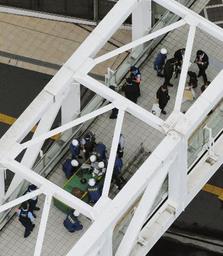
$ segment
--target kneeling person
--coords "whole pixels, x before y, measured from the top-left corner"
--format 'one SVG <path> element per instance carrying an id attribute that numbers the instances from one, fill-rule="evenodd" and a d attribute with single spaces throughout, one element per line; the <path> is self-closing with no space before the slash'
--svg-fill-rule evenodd
<path id="1" fill-rule="evenodd" d="M 69 212 L 66 218 L 63 223 L 65 228 L 70 232 L 73 232 L 78 231 L 83 229 L 83 225 L 81 223 L 78 219 L 79 214 L 80 215 L 78 211 L 76 210 Z"/>

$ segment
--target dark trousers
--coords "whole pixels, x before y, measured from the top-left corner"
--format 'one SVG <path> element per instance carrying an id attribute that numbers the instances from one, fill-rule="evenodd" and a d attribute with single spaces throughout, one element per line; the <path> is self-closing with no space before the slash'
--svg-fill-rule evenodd
<path id="1" fill-rule="evenodd" d="M 21 223 L 25 228 L 25 230 L 24 237 L 28 237 L 32 231 L 34 227 L 34 224 L 28 219 L 25 221 L 20 221 Z"/>
<path id="2" fill-rule="evenodd" d="M 161 102 L 163 103 L 159 102 L 159 106 L 161 110 L 162 111 L 163 111 L 167 104 L 168 103 L 165 103 Z"/>
<path id="3" fill-rule="evenodd" d="M 165 75 L 164 73 L 164 77 L 165 79 L 164 84 L 169 85 L 170 85 L 170 81 L 172 77 L 172 74 L 171 76 L 169 75 Z"/>
<path id="4" fill-rule="evenodd" d="M 29 202 L 29 210 L 32 214 L 35 209 L 38 201 L 38 199 L 34 200 L 30 199 Z"/>
<path id="5" fill-rule="evenodd" d="M 204 83 L 208 82 L 207 81 L 207 77 L 206 72 L 205 72 L 208 66 L 200 65 L 198 65 L 199 70 L 198 77 L 202 76 L 203 78 Z"/>

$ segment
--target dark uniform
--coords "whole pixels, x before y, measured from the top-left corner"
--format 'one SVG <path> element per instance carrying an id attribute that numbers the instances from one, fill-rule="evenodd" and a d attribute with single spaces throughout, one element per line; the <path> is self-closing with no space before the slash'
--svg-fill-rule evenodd
<path id="1" fill-rule="evenodd" d="M 206 53 L 201 50 L 198 50 L 196 54 L 196 58 L 194 62 L 197 63 L 199 70 L 198 77 L 202 76 L 203 78 L 204 83 L 208 82 L 207 81 L 207 77 L 206 72 L 205 72 L 209 64 L 209 59 Z"/>
<path id="2" fill-rule="evenodd" d="M 154 63 L 154 68 L 157 72 L 157 76 L 163 77 L 163 73 L 162 75 L 164 64 L 165 66 L 165 61 L 167 57 L 167 55 L 165 54 L 161 54 L 163 53 L 159 52 L 156 57 Z"/>
<path id="3" fill-rule="evenodd" d="M 21 209 L 19 209 L 17 213 L 19 218 L 20 223 L 25 227 L 25 229 L 24 238 L 28 237 L 32 231 L 35 226 L 32 221 L 34 220 L 34 218 L 32 214 L 28 209 L 28 206 L 26 202 L 25 202 L 21 205 Z"/>
<path id="4" fill-rule="evenodd" d="M 70 151 L 72 155 L 73 160 L 74 159 L 77 159 L 80 153 L 80 144 L 79 144 L 76 146 L 74 146 L 71 142 L 70 147 Z"/>
<path id="5" fill-rule="evenodd" d="M 170 82 L 171 79 L 173 75 L 174 70 L 175 60 L 174 58 L 170 58 L 172 59 L 168 59 L 165 64 L 164 69 L 164 76 L 165 80 L 164 84 L 168 85 L 169 86 L 173 86 Z"/>
<path id="6" fill-rule="evenodd" d="M 82 230 L 83 228 L 83 226 L 76 216 L 75 217 L 72 210 L 67 216 L 63 223 L 65 228 L 70 232 L 72 232 L 72 233 L 76 231 Z"/>
<path id="7" fill-rule="evenodd" d="M 125 84 L 124 89 L 125 97 L 135 103 L 137 103 L 137 99 L 139 96 L 139 86 L 129 78 L 127 79 L 126 80 L 126 86 Z"/>
<path id="8" fill-rule="evenodd" d="M 35 218 L 36 218 L 36 214 L 35 216 L 34 211 L 36 211 L 40 210 L 40 208 L 36 206 L 38 202 L 38 196 L 35 197 L 28 200 L 29 207 L 29 211 L 31 212 L 34 217 Z M 37 188 L 34 184 L 30 184 L 32 185 L 29 185 L 28 189 L 25 194 L 36 190 Z"/>
<path id="9" fill-rule="evenodd" d="M 97 143 L 95 146 L 95 152 L 97 157 L 97 161 L 106 161 L 107 157 L 106 156 L 106 146 L 102 143 Z"/>
<path id="10" fill-rule="evenodd" d="M 78 169 L 75 167 L 73 167 L 71 163 L 72 159 L 66 159 L 66 160 L 63 165 L 63 169 L 62 167 L 64 173 L 65 173 L 66 178 L 69 179 L 72 175 L 73 177 L 74 172 Z"/>
<path id="11" fill-rule="evenodd" d="M 96 184 L 93 186 L 88 186 L 88 190 L 89 202 L 92 203 L 96 203 L 99 199 L 101 196 L 101 191 L 98 185 Z"/>
<path id="12" fill-rule="evenodd" d="M 162 115 L 163 114 L 166 114 L 166 111 L 164 109 L 168 102 L 170 98 L 168 93 L 168 89 L 167 86 L 163 85 L 158 89 L 158 90 L 156 94 L 156 96 L 158 100 L 159 106 L 161 110 Z"/>
<path id="13" fill-rule="evenodd" d="M 178 76 L 178 74 L 180 74 L 183 61 L 184 54 L 185 52 L 185 48 L 184 48 L 177 50 L 174 54 L 175 62 L 176 60 L 175 69 L 175 78 L 179 77 Z"/>
<path id="14" fill-rule="evenodd" d="M 135 90 L 137 91 L 136 93 L 138 98 L 141 95 L 140 90 L 141 77 L 141 73 L 139 69 L 140 68 L 134 67 L 136 66 L 131 66 L 130 69 L 130 78 L 132 82 L 132 83 L 135 87 Z"/>

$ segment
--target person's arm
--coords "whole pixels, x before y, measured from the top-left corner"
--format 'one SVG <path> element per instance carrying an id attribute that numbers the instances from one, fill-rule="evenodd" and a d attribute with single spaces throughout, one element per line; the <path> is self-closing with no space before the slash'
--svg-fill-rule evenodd
<path id="1" fill-rule="evenodd" d="M 28 212 L 28 218 L 32 221 L 30 222 L 34 222 L 34 217 L 32 213 L 30 212 Z"/>

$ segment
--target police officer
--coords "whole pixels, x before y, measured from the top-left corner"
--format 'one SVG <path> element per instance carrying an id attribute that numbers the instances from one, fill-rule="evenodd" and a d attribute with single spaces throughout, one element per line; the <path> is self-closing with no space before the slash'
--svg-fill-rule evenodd
<path id="1" fill-rule="evenodd" d="M 161 86 L 158 90 L 156 94 L 157 99 L 159 104 L 160 110 L 161 108 L 161 113 L 165 115 L 166 113 L 166 111 L 164 109 L 168 102 L 170 98 L 169 94 L 168 93 L 168 89 L 166 85 L 165 84 Z"/>
<path id="2" fill-rule="evenodd" d="M 166 58 L 167 58 L 167 49 L 164 48 L 163 47 L 157 55 L 154 62 L 154 70 L 158 71 L 157 72 L 157 76 L 161 77 L 165 76 L 163 74 L 163 70 Z"/>
<path id="3" fill-rule="evenodd" d="M 126 81 L 126 83 L 123 89 L 125 94 L 125 97 L 135 103 L 137 103 L 137 98 L 140 96 L 139 91 L 139 85 L 138 85 L 131 80 L 131 78 L 127 78 Z"/>
<path id="4" fill-rule="evenodd" d="M 97 158 L 98 161 L 106 161 L 107 157 L 106 156 L 106 148 L 105 144 L 104 144 L 100 142 L 99 144 L 98 142 L 95 146 L 95 151 Z"/>
<path id="5" fill-rule="evenodd" d="M 131 66 L 129 71 L 130 73 L 130 78 L 132 82 L 133 86 L 135 86 L 136 91 L 137 90 L 138 91 L 136 93 L 138 98 L 140 95 L 140 89 L 141 77 L 141 73 L 139 69 L 140 68 L 138 68 L 135 66 Z"/>
<path id="6" fill-rule="evenodd" d="M 25 228 L 24 238 L 28 237 L 31 233 L 32 232 L 34 227 L 35 227 L 35 224 L 33 224 L 34 219 L 33 214 L 29 211 L 27 202 L 23 202 L 21 205 L 20 209 L 17 209 L 16 211 L 20 222 Z"/>
<path id="7" fill-rule="evenodd" d="M 92 179 L 89 179 L 88 184 L 88 190 L 87 188 L 88 192 L 89 202 L 92 203 L 96 203 L 99 199 L 101 196 L 101 192 L 99 187 L 96 183 L 96 180 L 94 178 L 90 178 Z"/>
<path id="8" fill-rule="evenodd" d="M 207 55 L 204 51 L 200 50 L 198 50 L 196 54 L 196 57 L 194 62 L 198 65 L 199 70 L 198 77 L 202 76 L 203 78 L 204 83 L 208 82 L 207 81 L 207 77 L 206 72 L 205 72 L 208 67 L 209 63 L 209 59 Z"/>
<path id="9" fill-rule="evenodd" d="M 116 179 L 117 179 L 121 172 L 122 166 L 123 168 L 123 162 L 121 158 L 117 156 L 116 155 L 116 159 L 114 165 L 113 174 L 113 178 Z"/>
<path id="10" fill-rule="evenodd" d="M 63 165 L 63 170 L 67 179 L 68 179 L 73 175 L 76 170 L 77 172 L 78 166 L 79 168 L 79 164 L 78 160 L 74 159 L 73 160 L 71 159 L 67 159 Z"/>
<path id="11" fill-rule="evenodd" d="M 29 207 L 29 211 L 31 212 L 35 219 L 36 218 L 36 214 L 35 216 L 34 211 L 39 211 L 40 209 L 40 208 L 36 206 L 38 201 L 38 196 L 35 196 L 35 197 L 28 200 Z M 32 185 L 29 185 L 28 189 L 25 194 L 36 190 L 37 188 L 34 184 L 30 184 Z"/>
<path id="12" fill-rule="evenodd" d="M 78 219 L 78 217 L 80 214 L 77 210 L 73 210 L 69 212 L 66 218 L 63 223 L 65 228 L 70 232 L 72 232 L 72 233 L 76 231 L 82 230 L 83 229 L 83 225 L 81 223 Z"/>
<path id="13" fill-rule="evenodd" d="M 164 82 L 167 86 L 171 86 L 172 88 L 173 84 L 170 83 L 170 81 L 173 75 L 174 70 L 175 60 L 174 58 L 170 58 L 172 59 L 168 59 L 165 64 L 164 69 L 164 74 L 165 82 Z"/>
<path id="14" fill-rule="evenodd" d="M 78 155 L 79 157 L 80 151 L 80 144 L 78 140 L 77 139 L 73 139 L 70 145 L 70 151 L 72 155 L 72 156 L 73 159 L 77 159 Z"/>

